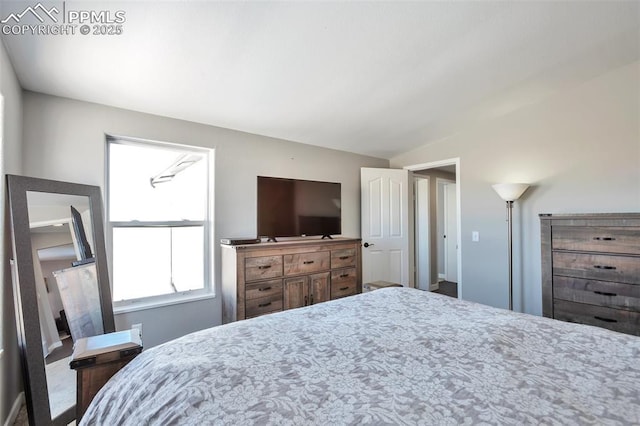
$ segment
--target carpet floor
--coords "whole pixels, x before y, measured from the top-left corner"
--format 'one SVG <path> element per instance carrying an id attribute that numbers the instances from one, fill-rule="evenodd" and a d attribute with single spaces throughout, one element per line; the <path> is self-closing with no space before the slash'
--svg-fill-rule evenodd
<path id="1" fill-rule="evenodd" d="M 440 281 L 439 284 L 439 289 L 434 291 L 434 293 L 442 294 L 445 295 L 456 298 L 458 297 L 457 284 L 457 283 L 446 281 Z"/>

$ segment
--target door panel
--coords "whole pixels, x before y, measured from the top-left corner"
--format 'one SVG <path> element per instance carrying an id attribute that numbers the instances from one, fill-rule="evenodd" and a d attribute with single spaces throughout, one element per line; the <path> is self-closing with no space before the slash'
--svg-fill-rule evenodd
<path id="1" fill-rule="evenodd" d="M 283 308 L 284 310 L 296 308 L 308 305 L 307 276 L 303 277 L 284 279 L 284 304 Z"/>
<path id="2" fill-rule="evenodd" d="M 396 283 L 401 283 L 403 270 L 403 266 L 406 262 L 406 259 L 404 257 L 405 252 L 402 250 L 389 250 L 389 277 L 388 281 Z"/>
<path id="3" fill-rule="evenodd" d="M 316 274 L 309 276 L 310 282 L 310 290 L 309 303 L 310 305 L 323 302 L 330 300 L 330 272 L 326 272 L 324 273 Z"/>
<path id="4" fill-rule="evenodd" d="M 363 269 L 363 282 L 370 282 L 380 280 L 395 282 L 407 286 L 412 285 L 413 280 L 409 273 L 411 258 L 410 253 L 409 204 L 409 174 L 408 170 L 361 168 L 362 220 L 361 226 L 363 243 L 362 259 Z"/>
<path id="5" fill-rule="evenodd" d="M 383 235 L 383 216 L 382 212 L 383 206 L 382 200 L 383 192 L 383 178 L 375 178 L 368 182 L 367 181 L 369 195 L 367 204 L 369 216 L 368 235 L 372 238 L 381 238 Z M 363 198 L 363 206 L 365 206 Z"/>
<path id="6" fill-rule="evenodd" d="M 403 197 L 403 190 L 408 189 L 403 187 L 403 182 L 393 179 L 389 179 L 389 218 L 390 222 L 389 229 L 389 236 L 395 238 L 403 238 L 407 230 L 403 223 L 407 206 L 403 205 L 408 202 L 407 196 Z"/>
<path id="7" fill-rule="evenodd" d="M 387 253 L 380 250 L 374 250 L 371 248 L 363 248 L 363 282 L 371 282 L 379 280 L 388 281 L 387 277 L 388 273 L 387 262 Z M 365 264 L 364 255 L 365 251 L 367 253 L 368 260 Z"/>

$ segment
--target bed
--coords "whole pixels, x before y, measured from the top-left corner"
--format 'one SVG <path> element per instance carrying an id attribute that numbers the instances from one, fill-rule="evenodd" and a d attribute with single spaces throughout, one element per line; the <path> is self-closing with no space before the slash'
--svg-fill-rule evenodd
<path id="1" fill-rule="evenodd" d="M 594 327 L 521 314 L 408 288 L 388 288 L 329 302 L 234 323 L 194 333 L 147 350 L 113 377 L 95 398 L 82 419 L 81 425 L 211 424 L 230 425 L 271 424 L 283 425 L 342 424 L 436 424 L 440 425 L 485 424 L 640 424 L 640 338 Z"/>

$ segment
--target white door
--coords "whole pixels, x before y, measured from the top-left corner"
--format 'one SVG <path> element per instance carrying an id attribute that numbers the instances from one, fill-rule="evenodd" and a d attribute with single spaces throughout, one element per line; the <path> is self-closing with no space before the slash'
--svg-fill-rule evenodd
<path id="1" fill-rule="evenodd" d="M 413 280 L 409 272 L 413 263 L 412 254 L 410 250 L 410 240 L 412 209 L 409 208 L 410 172 L 406 170 L 392 169 L 361 168 L 361 233 L 363 245 L 362 258 L 363 283 L 381 280 L 402 284 L 404 286 L 413 286 Z"/>
<path id="2" fill-rule="evenodd" d="M 458 248 L 457 243 L 457 219 L 456 190 L 456 183 L 447 183 L 445 187 L 445 230 L 446 234 L 445 246 L 446 254 L 445 277 L 446 281 L 454 282 L 458 282 L 457 273 L 457 252 Z"/>

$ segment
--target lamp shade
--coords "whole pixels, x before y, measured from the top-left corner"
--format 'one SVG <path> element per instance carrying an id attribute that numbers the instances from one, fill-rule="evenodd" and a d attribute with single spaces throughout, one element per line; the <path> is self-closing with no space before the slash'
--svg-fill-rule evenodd
<path id="1" fill-rule="evenodd" d="M 528 184 L 520 183 L 504 183 L 500 184 L 496 184 L 492 185 L 493 188 L 503 200 L 508 201 L 514 201 L 518 199 L 525 192 L 529 186 Z"/>

